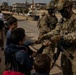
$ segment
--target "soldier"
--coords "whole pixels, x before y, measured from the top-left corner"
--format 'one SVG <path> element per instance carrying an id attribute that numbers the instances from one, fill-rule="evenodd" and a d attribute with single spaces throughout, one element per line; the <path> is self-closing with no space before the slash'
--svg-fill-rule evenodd
<path id="1" fill-rule="evenodd" d="M 45 12 L 43 12 L 42 11 L 41 16 L 38 21 L 37 24 L 38 29 L 39 31 L 39 35 L 38 40 L 41 35 L 42 35 L 41 30 L 42 32 L 41 27 L 41 21 L 45 15 Z"/>
<path id="2" fill-rule="evenodd" d="M 54 29 L 58 21 L 57 18 L 54 13 L 54 8 L 55 10 L 54 4 L 53 4 L 50 2 L 47 6 L 47 8 L 48 14 L 45 14 L 40 21 L 40 33 L 39 40 L 42 35 L 47 33 Z M 50 56 L 54 53 L 55 45 L 50 45 L 46 47 L 43 51 L 44 54 L 48 54 Z M 46 42 L 50 41 L 49 38 L 45 38 L 45 40 L 41 40 L 41 42 L 45 41 Z"/>
<path id="3" fill-rule="evenodd" d="M 58 24 L 57 24 L 56 28 L 52 31 L 46 34 L 44 34 L 42 38 L 45 37 L 49 36 L 48 37 L 52 36 L 51 39 L 53 42 L 60 42 L 58 41 L 62 40 L 66 43 L 63 44 L 63 48 L 73 55 L 74 57 L 74 59 L 72 60 L 67 57 L 67 55 L 66 57 L 64 53 L 62 53 L 61 60 L 61 66 L 63 71 L 63 75 L 76 75 L 76 15 L 72 10 L 72 1 L 70 0 L 59 0 L 57 6 L 58 11 L 60 12 L 62 16 L 65 20 Z"/>

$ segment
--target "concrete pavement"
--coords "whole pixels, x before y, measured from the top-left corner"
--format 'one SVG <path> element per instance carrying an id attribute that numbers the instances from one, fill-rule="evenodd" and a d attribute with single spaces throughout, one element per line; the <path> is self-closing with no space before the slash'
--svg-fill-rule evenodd
<path id="1" fill-rule="evenodd" d="M 13 16 L 18 19 L 18 21 L 26 20 L 26 17 L 21 15 L 14 14 Z"/>

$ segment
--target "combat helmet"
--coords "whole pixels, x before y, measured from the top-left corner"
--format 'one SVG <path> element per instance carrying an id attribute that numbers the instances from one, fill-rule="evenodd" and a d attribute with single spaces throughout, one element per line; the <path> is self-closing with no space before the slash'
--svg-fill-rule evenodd
<path id="1" fill-rule="evenodd" d="M 54 3 L 50 1 L 47 5 L 46 8 L 47 10 L 51 9 L 55 9 L 55 7 Z"/>
<path id="2" fill-rule="evenodd" d="M 56 5 L 55 5 L 57 10 L 59 11 L 66 7 L 71 6 L 72 6 L 72 0 L 58 0 Z"/>

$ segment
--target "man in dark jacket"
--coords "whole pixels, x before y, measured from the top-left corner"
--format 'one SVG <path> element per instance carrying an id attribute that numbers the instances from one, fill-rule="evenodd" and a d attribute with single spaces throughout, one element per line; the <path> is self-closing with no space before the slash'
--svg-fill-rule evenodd
<path id="1" fill-rule="evenodd" d="M 4 40 L 3 37 L 4 39 L 3 31 L 4 23 L 1 19 L 0 21 L 0 46 L 3 51 L 4 47 L 3 49 L 4 45 Z"/>

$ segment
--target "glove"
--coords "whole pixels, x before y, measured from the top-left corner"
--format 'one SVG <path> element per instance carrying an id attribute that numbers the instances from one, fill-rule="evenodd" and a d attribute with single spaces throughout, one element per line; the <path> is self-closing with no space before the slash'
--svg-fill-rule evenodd
<path id="1" fill-rule="evenodd" d="M 45 37 L 43 36 L 45 35 L 42 35 L 38 37 L 38 42 L 40 42 L 40 44 Z"/>
<path id="2" fill-rule="evenodd" d="M 44 46 L 48 46 L 52 44 L 52 42 L 50 41 L 44 41 L 43 44 Z"/>
<path id="3" fill-rule="evenodd" d="M 36 44 L 40 44 L 42 42 L 40 40 L 36 40 L 35 43 Z"/>
<path id="4" fill-rule="evenodd" d="M 58 43 L 56 42 L 60 41 L 61 37 L 60 35 L 56 35 L 51 37 L 51 41 L 54 43 Z"/>

